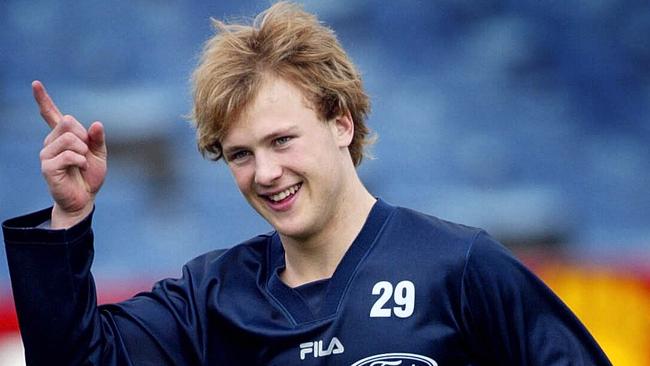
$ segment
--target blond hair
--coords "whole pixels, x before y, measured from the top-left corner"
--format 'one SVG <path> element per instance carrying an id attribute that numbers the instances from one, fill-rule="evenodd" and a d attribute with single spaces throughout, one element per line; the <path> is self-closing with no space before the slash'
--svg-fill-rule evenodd
<path id="1" fill-rule="evenodd" d="M 278 2 L 257 16 L 251 25 L 229 24 L 213 19 L 217 34 L 206 42 L 200 61 L 192 76 L 194 105 L 191 115 L 197 129 L 197 142 L 199 151 L 205 156 L 218 161 L 222 156 L 221 140 L 254 99 L 265 77 L 271 75 L 283 78 L 298 88 L 312 105 L 319 118 L 326 121 L 349 112 L 354 123 L 354 135 L 349 149 L 354 165 L 358 166 L 364 155 L 364 146 L 369 144 L 369 130 L 365 123 L 370 107 L 369 99 L 364 90 L 359 73 L 337 40 L 333 31 L 319 22 L 316 17 L 295 4 L 286 2 Z"/>

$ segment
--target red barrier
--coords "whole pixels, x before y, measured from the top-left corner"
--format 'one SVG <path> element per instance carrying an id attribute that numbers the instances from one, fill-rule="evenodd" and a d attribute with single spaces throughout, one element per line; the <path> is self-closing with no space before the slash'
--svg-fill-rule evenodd
<path id="1" fill-rule="evenodd" d="M 10 296 L 8 291 L 2 291 L 0 299 L 0 336 L 6 333 L 11 332 L 16 332 L 18 329 L 18 322 L 15 314 L 15 310 L 12 297 Z"/>

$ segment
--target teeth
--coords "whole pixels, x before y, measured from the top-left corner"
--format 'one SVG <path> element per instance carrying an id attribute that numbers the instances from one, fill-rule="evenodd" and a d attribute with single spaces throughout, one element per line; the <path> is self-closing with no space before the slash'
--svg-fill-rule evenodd
<path id="1" fill-rule="evenodd" d="M 281 192 L 274 195 L 269 196 L 269 197 L 272 201 L 277 202 L 282 200 L 289 196 L 294 194 L 298 189 L 300 185 L 295 185 Z"/>

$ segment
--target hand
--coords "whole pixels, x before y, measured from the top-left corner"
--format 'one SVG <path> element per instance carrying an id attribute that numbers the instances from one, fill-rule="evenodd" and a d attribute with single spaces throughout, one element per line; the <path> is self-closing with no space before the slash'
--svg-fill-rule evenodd
<path id="1" fill-rule="evenodd" d="M 105 179 L 107 168 L 107 151 L 105 141 L 104 126 L 99 122 L 95 122 L 87 129 L 72 116 L 68 115 L 63 116 L 46 91 L 42 83 L 34 80 L 32 87 L 35 100 L 39 106 L 41 115 L 45 121 L 52 129 L 44 142 L 44 148 L 40 151 L 41 169 L 42 173 L 48 185 L 51 195 L 55 202 L 52 214 L 52 229 L 69 228 L 82 220 L 92 211 L 95 197 Z"/>

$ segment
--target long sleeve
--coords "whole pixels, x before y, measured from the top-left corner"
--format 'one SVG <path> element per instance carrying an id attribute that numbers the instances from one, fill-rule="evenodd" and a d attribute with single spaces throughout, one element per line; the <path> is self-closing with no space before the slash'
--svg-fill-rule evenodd
<path id="1" fill-rule="evenodd" d="M 474 350 L 480 359 L 486 360 L 487 364 L 512 365 L 611 365 L 606 356 L 586 329 L 576 317 L 548 287 L 499 244 L 481 232 L 468 253 L 461 286 L 461 301 L 467 335 Z"/>
<path id="2" fill-rule="evenodd" d="M 168 365 L 200 364 L 204 339 L 200 323 L 204 321 L 200 315 L 196 298 L 193 293 L 192 276 L 188 268 L 184 268 L 182 278 L 161 281 L 149 292 L 141 294 L 123 303 L 97 307 L 94 281 L 90 269 L 93 257 L 93 233 L 91 227 L 92 215 L 68 230 L 43 230 L 35 227 L 50 218 L 50 208 L 28 215 L 5 221 L 3 229 L 12 287 L 28 365 L 88 365 Z"/>

